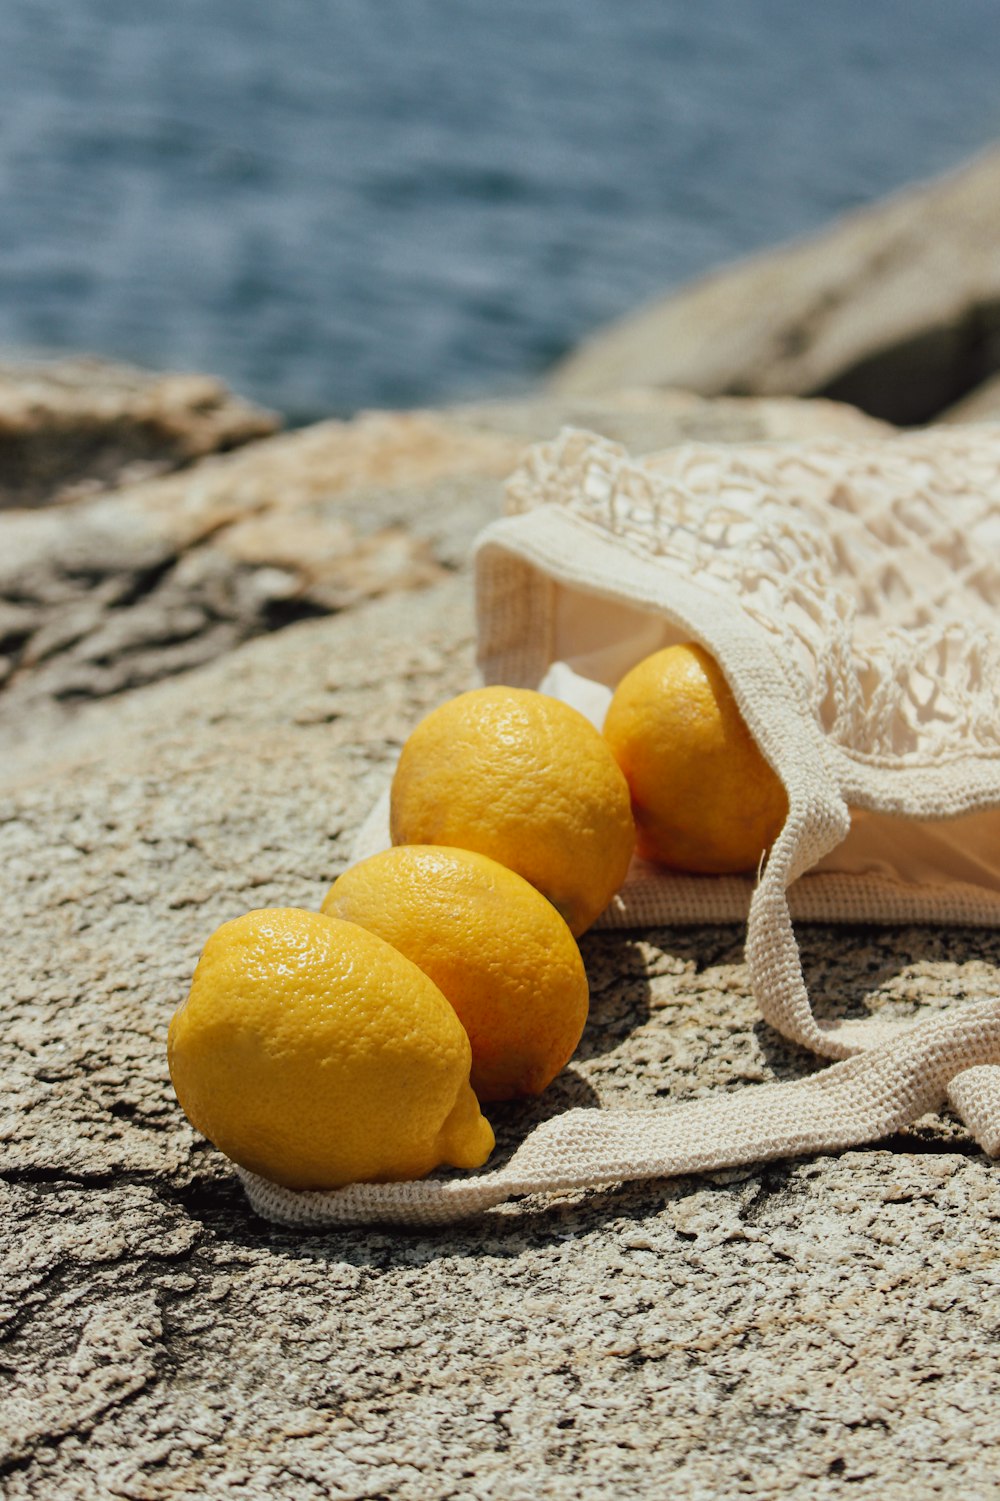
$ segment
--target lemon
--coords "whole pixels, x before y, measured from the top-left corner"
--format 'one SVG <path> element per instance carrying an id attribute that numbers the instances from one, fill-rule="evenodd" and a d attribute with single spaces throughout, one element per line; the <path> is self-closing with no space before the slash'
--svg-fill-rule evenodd
<path id="1" fill-rule="evenodd" d="M 356 1181 L 385 1181 L 421 1177 L 443 1162 L 463 1169 L 482 1165 L 495 1143 L 469 1083 L 470 1045 L 460 1021 L 433 981 L 383 940 L 359 926 L 298 909 L 263 909 L 226 923 L 209 939 L 196 970 L 189 997 L 172 1018 L 168 1041 L 169 1070 L 180 1104 L 193 1125 L 235 1162 L 280 1184 L 299 1189 L 331 1189 Z"/>
<path id="2" fill-rule="evenodd" d="M 666 648 L 642 660 L 618 683 L 605 719 L 604 734 L 629 783 L 637 831 L 637 850 L 643 857 L 680 870 L 699 873 L 734 873 L 753 870 L 779 833 L 787 813 L 787 797 L 781 781 L 760 752 L 741 715 L 723 673 L 711 655 L 697 644 L 687 643 Z"/>
<path id="3" fill-rule="evenodd" d="M 557 908 L 576 936 L 592 924 L 624 880 L 635 838 L 627 784 L 603 738 L 582 714 L 558 700 L 531 690 L 490 686 L 464 693 L 432 711 L 415 729 L 404 746 L 391 789 L 391 832 L 393 844 L 452 845 L 485 854 L 523 876 Z"/>
<path id="4" fill-rule="evenodd" d="M 323 912 L 361 925 L 393 945 L 432 979 L 452 1005 L 469 1035 L 472 1051 L 471 1085 L 482 1102 L 540 1093 L 571 1058 L 587 1020 L 589 997 L 587 978 L 577 944 L 557 910 L 523 878 L 488 857 L 464 849 L 411 845 L 397 847 L 358 863 L 337 879 L 323 904 Z"/>

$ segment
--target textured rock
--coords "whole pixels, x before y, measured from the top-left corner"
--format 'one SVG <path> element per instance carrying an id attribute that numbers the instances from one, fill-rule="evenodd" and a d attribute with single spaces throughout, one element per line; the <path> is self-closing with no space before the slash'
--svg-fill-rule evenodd
<path id="1" fill-rule="evenodd" d="M 926 422 L 1000 369 L 1000 151 L 992 151 L 962 171 L 848 216 L 819 234 L 706 277 L 597 334 L 557 370 L 552 384 L 563 393 L 589 393 L 635 384 L 681 387 L 703 393 L 827 395 L 853 404 L 870 413 L 902 424 Z"/>
<path id="2" fill-rule="evenodd" d="M 870 433 L 874 426 L 857 411 L 827 403 L 707 401 L 675 393 L 628 393 L 599 401 L 545 400 L 480 406 L 443 413 L 368 413 L 348 423 L 330 422 L 261 442 L 179 473 L 55 509 L 0 514 L 0 691 L 0 725 L 36 734 L 40 718 L 89 699 L 107 696 L 205 663 L 246 639 L 308 616 L 333 612 L 381 594 L 426 586 L 463 562 L 476 533 L 500 509 L 502 484 L 529 440 L 553 435 L 563 423 L 587 424 L 642 451 L 694 438 L 743 441 L 824 431 Z"/>
<path id="3" fill-rule="evenodd" d="M 821 400 L 756 399 L 719 397 L 709 400 L 686 390 L 628 387 L 599 395 L 542 393 L 520 402 L 493 402 L 456 408 L 454 414 L 478 428 L 504 433 L 528 443 L 551 437 L 565 426 L 589 429 L 618 442 L 637 455 L 691 441 L 733 443 L 798 440 L 823 435 L 864 438 L 892 429 L 847 404 Z"/>
<path id="4" fill-rule="evenodd" d="M 407 730 L 426 708 L 469 681 L 472 629 L 469 581 L 461 578 L 252 641 L 199 671 L 82 709 L 73 722 L 3 761 L 0 773 L 0 864 L 6 963 L 0 1050 L 2 1147 L 0 1475 L 9 1501 L 104 1501 L 105 1497 L 469 1498 L 738 1497 L 884 1501 L 996 1494 L 1000 1364 L 995 1273 L 1000 1197 L 997 1173 L 954 1119 L 930 1117 L 902 1138 L 839 1156 L 520 1204 L 446 1231 L 293 1235 L 253 1218 L 224 1161 L 186 1126 L 166 1079 L 164 1032 L 206 937 L 220 921 L 256 905 L 318 905 Z M 502 1157 L 533 1121 L 569 1105 L 644 1106 L 801 1074 L 815 1064 L 756 1022 L 736 928 L 586 937 L 593 1014 L 577 1058 L 539 1102 L 493 1111 Z M 807 981 L 839 1013 L 995 992 L 1000 978 L 1000 933 L 908 929 L 880 932 L 807 927 L 801 934 Z"/>
<path id="5" fill-rule="evenodd" d="M 202 375 L 160 375 L 100 360 L 83 358 L 59 361 L 34 361 L 0 364 L 0 506 L 35 506 L 76 498 L 83 494 L 181 467 L 216 451 L 229 450 L 273 432 L 279 425 L 277 417 L 232 395 L 221 382 Z"/>

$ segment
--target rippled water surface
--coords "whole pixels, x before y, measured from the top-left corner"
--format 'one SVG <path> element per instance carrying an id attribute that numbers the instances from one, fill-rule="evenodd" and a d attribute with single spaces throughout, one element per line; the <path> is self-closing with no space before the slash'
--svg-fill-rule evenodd
<path id="1" fill-rule="evenodd" d="M 947 166 L 1000 136 L 1000 11 L 995 0 L 844 0 L 823 7 L 787 0 L 327 0 L 174 0 L 153 7 L 128 0 L 4 0 L 0 27 L 0 346 L 92 350 L 164 367 L 204 368 L 296 416 L 522 387 L 595 326 L 716 263 L 818 225 L 835 213 Z"/>

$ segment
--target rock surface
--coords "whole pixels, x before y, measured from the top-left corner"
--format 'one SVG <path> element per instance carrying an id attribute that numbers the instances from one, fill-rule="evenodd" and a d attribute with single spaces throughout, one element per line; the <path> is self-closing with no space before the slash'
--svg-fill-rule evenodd
<path id="1" fill-rule="evenodd" d="M 0 1396 L 0 1476 L 9 1501 L 199 1498 L 491 1498 L 782 1497 L 844 1501 L 996 1495 L 1000 1363 L 995 1246 L 1000 1215 L 998 1171 L 951 1118 L 928 1118 L 899 1139 L 833 1157 L 518 1204 L 448 1231 L 293 1234 L 255 1219 L 222 1158 L 186 1125 L 168 1085 L 163 1038 L 206 936 L 223 920 L 255 905 L 319 905 L 405 734 L 425 709 L 468 683 L 473 629 L 469 580 L 463 576 L 256 640 L 187 675 L 83 708 L 72 722 L 1 763 L 0 842 L 6 958 L 2 1067 L 3 1392 Z M 649 1105 L 801 1074 L 816 1065 L 756 1021 L 736 928 L 587 936 L 583 943 L 593 991 L 592 1019 L 576 1059 L 540 1101 L 493 1111 L 501 1157 L 536 1119 L 571 1105 Z M 840 1014 L 997 992 L 1000 932 L 807 928 L 800 935 L 809 986 Z"/>
<path id="2" fill-rule="evenodd" d="M 927 422 L 1000 370 L 1000 150 L 994 150 L 961 171 L 848 216 L 817 235 L 706 277 L 597 334 L 556 371 L 552 387 L 566 394 L 592 393 L 634 384 L 680 387 L 704 393 L 827 395 L 901 425 Z"/>
<path id="3" fill-rule="evenodd" d="M 201 374 L 158 374 L 93 358 L 0 363 L 0 508 L 37 506 L 69 501 L 90 493 L 182 467 L 215 452 L 233 449 L 277 431 L 278 417 L 235 396 L 219 381 Z"/>
<path id="4" fill-rule="evenodd" d="M 523 445 L 568 423 L 595 428 L 641 452 L 691 438 L 725 441 L 879 431 L 855 412 L 821 403 L 707 401 L 671 392 L 480 406 L 442 414 L 374 414 L 269 440 L 178 475 L 44 512 L 0 515 L 0 626 L 14 650 L 0 724 L 0 892 L 7 936 L 0 1116 L 0 1343 L 0 1489 L 14 1501 L 245 1497 L 507 1498 L 628 1496 L 885 1498 L 993 1494 L 1000 1370 L 992 1245 L 1000 1215 L 997 1173 L 956 1120 L 930 1117 L 896 1140 L 837 1157 L 515 1204 L 448 1231 L 292 1234 L 253 1217 L 225 1161 L 187 1126 L 168 1085 L 164 1032 L 207 936 L 222 920 L 259 905 L 319 905 L 412 724 L 472 677 L 473 620 L 466 556 Z M 592 1016 L 576 1059 L 540 1101 L 492 1110 L 501 1160 L 537 1121 L 565 1107 L 649 1105 L 806 1073 L 817 1065 L 757 1022 L 735 927 L 587 936 Z M 810 929 L 800 935 L 808 983 L 839 1014 L 991 992 L 1000 978 L 1000 933 Z M 44 714 L 56 700 L 74 702 L 74 713 Z"/>
<path id="5" fill-rule="evenodd" d="M 475 534 L 501 509 L 502 482 L 529 441 L 552 436 L 566 423 L 593 428 L 642 452 L 693 438 L 724 441 L 790 438 L 820 432 L 869 434 L 879 427 L 853 409 L 828 403 L 709 401 L 682 393 L 632 392 L 597 400 L 554 399 L 482 405 L 435 413 L 371 413 L 270 438 L 158 480 L 137 484 L 58 508 L 0 513 L 0 727 L 33 735 L 59 711 L 189 669 L 229 651 L 242 640 L 388 592 L 424 587 L 463 563 Z"/>

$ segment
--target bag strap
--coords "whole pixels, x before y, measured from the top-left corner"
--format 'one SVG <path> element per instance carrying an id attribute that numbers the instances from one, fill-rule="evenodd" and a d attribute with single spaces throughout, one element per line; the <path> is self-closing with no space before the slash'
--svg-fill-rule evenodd
<path id="1" fill-rule="evenodd" d="M 1000 1156 L 1000 997 L 952 1008 L 945 1015 L 916 1024 L 898 1037 L 798 1081 L 754 1086 L 669 1108 L 634 1110 L 573 1109 L 535 1128 L 504 1168 L 460 1179 L 355 1185 L 329 1192 L 294 1192 L 237 1167 L 252 1208 L 265 1218 L 287 1226 L 316 1229 L 363 1223 L 444 1224 L 481 1212 L 518 1195 L 548 1193 L 715 1170 L 812 1153 L 834 1151 L 882 1139 L 949 1101 L 961 1114 L 985 1152 Z"/>

